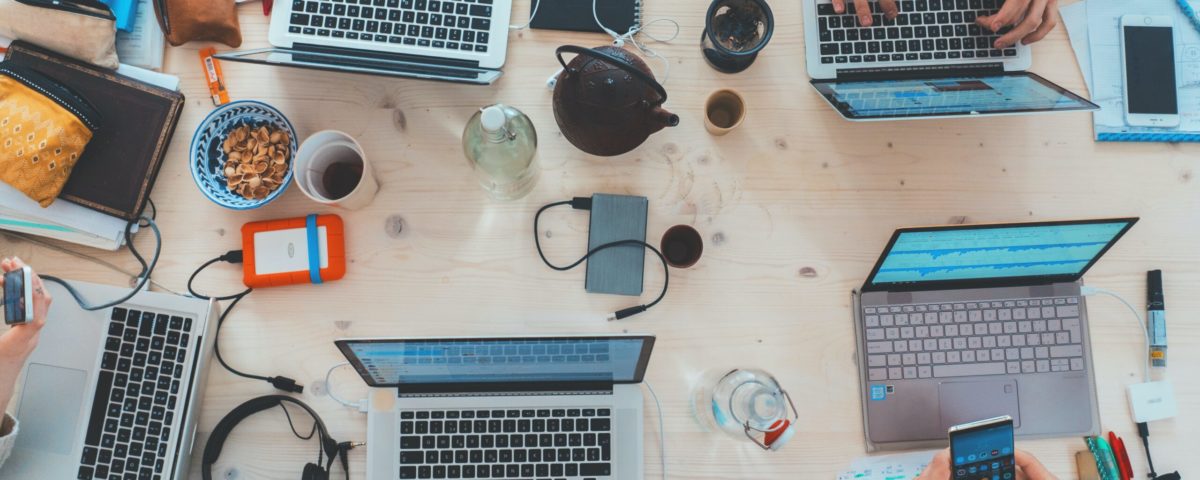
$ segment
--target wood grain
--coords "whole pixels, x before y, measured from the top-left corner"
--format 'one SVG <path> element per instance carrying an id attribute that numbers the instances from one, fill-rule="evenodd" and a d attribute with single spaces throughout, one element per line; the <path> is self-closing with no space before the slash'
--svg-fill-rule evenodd
<path id="1" fill-rule="evenodd" d="M 698 44 L 706 4 L 693 0 L 648 1 L 646 18 L 675 18 L 683 28 L 677 41 L 651 46 L 671 60 L 667 108 L 681 116 L 681 126 L 658 133 L 634 152 L 615 158 L 590 157 L 570 146 L 556 129 L 545 79 L 556 71 L 553 49 L 563 43 L 597 46 L 608 41 L 601 35 L 526 30 L 512 34 L 505 76 L 493 87 L 476 87 L 223 63 L 231 97 L 266 101 L 287 114 L 302 137 L 327 128 L 345 131 L 362 143 L 383 186 L 372 206 L 355 212 L 322 209 L 294 188 L 260 211 L 234 212 L 210 204 L 196 189 L 186 167 L 189 136 L 211 108 L 194 43 L 167 51 L 166 70 L 181 77 L 188 104 L 154 194 L 166 242 L 155 280 L 181 292 L 189 274 L 205 260 L 240 246 L 239 227 L 249 221 L 331 212 L 346 218 L 350 266 L 345 280 L 323 285 L 258 290 L 238 307 L 223 330 L 223 350 L 229 363 L 252 372 L 293 376 L 308 386 L 302 398 L 318 410 L 339 440 L 362 440 L 367 419 L 327 398 L 321 380 L 327 368 L 343 359 L 331 342 L 338 337 L 583 332 L 651 332 L 659 339 L 647 376 L 663 400 L 670 475 L 674 478 L 830 478 L 864 451 L 849 291 L 861 283 L 894 227 L 911 225 L 1135 215 L 1143 219 L 1088 275 L 1088 283 L 1117 291 L 1136 304 L 1143 298 L 1145 270 L 1164 268 L 1171 319 L 1170 370 L 1189 373 L 1200 367 L 1200 302 L 1193 287 L 1200 282 L 1200 196 L 1194 176 L 1199 148 L 1193 145 L 1093 143 L 1089 114 L 858 124 L 843 122 L 806 83 L 800 1 L 773 2 L 777 33 L 751 69 L 739 75 L 718 74 L 701 60 Z M 650 197 L 649 237 L 656 240 L 671 224 L 690 223 L 706 238 L 705 255 L 694 269 L 672 271 L 670 292 L 661 306 L 623 322 L 607 323 L 603 318 L 632 299 L 584 294 L 583 271 L 553 273 L 537 259 L 530 234 L 533 213 L 541 204 L 595 192 L 636 194 Z M 739 366 L 767 368 L 790 390 L 802 411 L 797 439 L 777 454 L 701 430 L 690 413 L 691 382 L 705 370 Z M 541 181 L 528 198 L 507 204 L 486 200 L 460 150 L 461 130 L 477 107 L 504 101 L 526 112 L 540 130 Z M 1102 425 L 1126 438 L 1136 473 L 1146 465 L 1125 401 L 1124 386 L 1138 381 L 1144 353 L 1133 318 L 1111 298 L 1089 299 Z M 229 442 L 215 472 L 223 479 L 292 479 L 314 455 L 314 445 L 293 439 L 278 411 L 245 422 Z M 1200 383 L 1176 381 L 1181 418 L 1152 425 L 1155 460 L 1161 471 L 1186 466 L 1190 433 L 1200 429 Z M 202 408 L 194 465 L 209 431 L 224 414 L 247 398 L 273 393 L 268 385 L 232 377 L 215 365 Z M 43 271 L 82 280 L 122 283 L 127 280 L 102 267 L 26 242 L 0 236 L 0 252 L 19 255 Z M 746 123 L 726 137 L 710 137 L 702 127 L 702 102 L 711 90 L 737 88 L 749 102 Z M 1086 90 L 1061 27 L 1034 48 L 1036 72 L 1077 92 Z M 567 210 L 547 213 L 543 233 L 548 255 L 562 262 L 583 253 L 587 216 Z M 1078 438 L 1020 442 L 1063 478 L 1075 477 L 1073 453 L 1085 447 Z M 246 48 L 265 46 L 267 20 L 254 4 L 240 10 Z M 646 478 L 659 478 L 658 425 L 649 402 L 646 429 Z M 240 288 L 238 271 L 218 266 L 199 283 L 204 292 L 232 292 Z M 362 398 L 366 387 L 351 372 L 339 371 L 333 383 L 341 397 Z M 646 292 L 655 292 L 663 277 L 655 262 L 647 262 Z M 352 454 L 352 478 L 363 478 L 363 449 Z M 132 269 L 126 254 L 91 253 Z M 529 3 L 519 0 L 513 22 L 522 22 Z"/>

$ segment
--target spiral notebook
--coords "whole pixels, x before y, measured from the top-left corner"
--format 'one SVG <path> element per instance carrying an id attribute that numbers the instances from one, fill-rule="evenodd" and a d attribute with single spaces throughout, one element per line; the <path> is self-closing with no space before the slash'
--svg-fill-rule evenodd
<path id="1" fill-rule="evenodd" d="M 622 35 L 632 28 L 641 26 L 642 10 L 642 0 L 537 0 L 531 3 L 531 16 L 535 5 L 537 10 L 530 24 L 530 28 L 590 32 L 605 32 L 596 22 L 595 18 L 598 17 L 605 27 Z M 592 11 L 593 1 L 596 9 L 594 17 Z"/>

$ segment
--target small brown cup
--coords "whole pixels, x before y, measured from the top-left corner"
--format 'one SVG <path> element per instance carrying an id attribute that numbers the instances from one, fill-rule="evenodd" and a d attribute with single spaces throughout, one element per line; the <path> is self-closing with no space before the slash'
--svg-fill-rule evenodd
<path id="1" fill-rule="evenodd" d="M 660 243 L 660 247 L 667 262 L 670 266 L 678 268 L 689 268 L 697 263 L 703 252 L 703 242 L 699 232 L 689 225 L 676 225 L 665 232 Z"/>
<path id="2" fill-rule="evenodd" d="M 740 125 L 746 116 L 746 104 L 744 99 L 737 91 L 730 89 L 720 89 L 710 94 L 705 104 L 704 124 L 709 133 L 716 136 L 725 135 Z"/>

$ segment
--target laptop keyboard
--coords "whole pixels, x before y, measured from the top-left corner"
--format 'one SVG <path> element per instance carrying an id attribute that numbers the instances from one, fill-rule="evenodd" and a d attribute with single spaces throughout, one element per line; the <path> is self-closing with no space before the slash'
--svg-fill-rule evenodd
<path id="1" fill-rule="evenodd" d="M 487 53 L 494 0 L 292 0 L 292 11 L 289 23 L 289 33 L 368 42 Z"/>
<path id="2" fill-rule="evenodd" d="M 611 476 L 611 410 L 607 408 L 567 409 L 451 410 L 430 410 L 401 411 L 399 479 L 546 478 L 594 479 Z"/>
<path id="3" fill-rule="evenodd" d="M 869 381 L 1011 374 L 1033 374 L 1084 370 L 1085 365 L 1078 297 L 1056 297 L 1050 298 L 969 303 L 952 303 L 865 307 L 864 313 Z"/>
<path id="4" fill-rule="evenodd" d="M 113 309 L 93 402 L 78 479 L 104 479 L 141 480 L 165 478 L 163 470 L 179 395 L 185 373 L 183 366 L 188 355 L 189 336 L 192 328 L 193 319 L 119 307 Z"/>
<path id="5" fill-rule="evenodd" d="M 886 19 L 881 11 L 872 11 L 872 27 L 860 27 L 853 3 L 847 2 L 845 14 L 836 14 L 831 3 L 817 4 L 821 64 L 868 64 L 882 62 L 1015 57 L 1018 51 L 1014 48 L 992 49 L 995 40 L 1008 31 L 1008 27 L 994 33 L 975 25 L 976 18 L 994 14 L 1001 8 L 1004 0 L 903 0 L 897 2 L 900 14 L 894 19 Z M 872 9 L 878 9 L 877 3 L 871 2 Z"/>

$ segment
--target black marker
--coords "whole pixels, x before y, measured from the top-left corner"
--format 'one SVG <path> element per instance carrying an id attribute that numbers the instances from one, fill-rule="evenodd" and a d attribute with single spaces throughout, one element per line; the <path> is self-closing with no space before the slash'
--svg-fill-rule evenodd
<path id="1" fill-rule="evenodd" d="M 1147 321 L 1148 334 L 1150 338 L 1150 348 L 1149 353 L 1152 367 L 1166 367 L 1167 336 L 1164 297 L 1162 283 L 1162 270 L 1151 270 L 1147 275 L 1148 310 Z"/>

